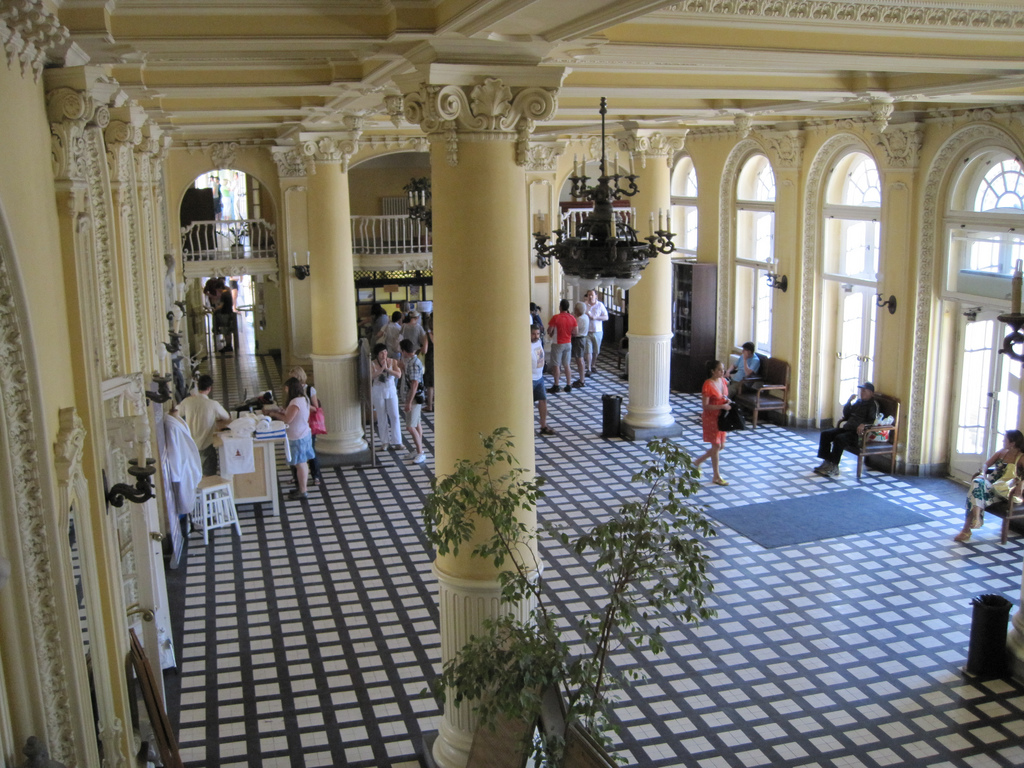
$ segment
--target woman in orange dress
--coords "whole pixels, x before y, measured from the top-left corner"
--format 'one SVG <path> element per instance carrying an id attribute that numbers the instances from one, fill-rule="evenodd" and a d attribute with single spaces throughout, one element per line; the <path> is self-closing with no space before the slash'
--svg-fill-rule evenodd
<path id="1" fill-rule="evenodd" d="M 719 456 L 726 440 L 727 433 L 718 429 L 718 418 L 721 411 L 731 410 L 731 402 L 729 398 L 724 365 L 719 361 L 715 360 L 708 363 L 710 378 L 705 381 L 702 388 L 702 402 L 703 408 L 702 419 L 703 441 L 709 443 L 711 447 L 693 463 L 697 466 L 710 457 L 713 471 L 713 484 L 727 486 L 728 482 L 721 477 L 719 470 Z"/>

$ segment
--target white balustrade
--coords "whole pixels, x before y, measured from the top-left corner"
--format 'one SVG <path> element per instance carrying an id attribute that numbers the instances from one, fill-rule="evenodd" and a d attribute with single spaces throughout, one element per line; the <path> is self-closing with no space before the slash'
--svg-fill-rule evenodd
<path id="1" fill-rule="evenodd" d="M 277 259 L 277 250 L 275 236 L 276 226 L 261 219 L 197 221 L 181 229 L 183 255 L 186 262 L 268 258 Z"/>
<path id="2" fill-rule="evenodd" d="M 359 255 L 427 254 L 432 252 L 432 242 L 429 229 L 424 222 L 410 218 L 405 215 L 392 215 L 388 216 L 351 216 L 353 253 Z"/>

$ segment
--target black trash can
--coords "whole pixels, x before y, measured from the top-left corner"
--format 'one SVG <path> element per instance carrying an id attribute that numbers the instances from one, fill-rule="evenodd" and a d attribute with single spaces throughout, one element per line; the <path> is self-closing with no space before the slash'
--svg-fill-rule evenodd
<path id="1" fill-rule="evenodd" d="M 603 404 L 603 428 L 602 437 L 606 438 L 619 437 L 621 424 L 621 406 L 623 398 L 619 395 L 609 394 L 604 394 L 602 398 Z"/>
<path id="2" fill-rule="evenodd" d="M 1006 645 L 1007 631 L 1011 602 L 1001 596 L 989 594 L 972 599 L 973 613 L 967 662 L 965 670 L 968 674 L 985 677 L 1005 677 L 1008 670 Z"/>

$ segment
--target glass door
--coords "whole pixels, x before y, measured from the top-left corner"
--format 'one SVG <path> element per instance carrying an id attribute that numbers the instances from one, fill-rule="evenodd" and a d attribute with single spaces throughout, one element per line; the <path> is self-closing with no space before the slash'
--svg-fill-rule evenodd
<path id="1" fill-rule="evenodd" d="M 863 286 L 857 286 L 846 284 L 840 294 L 840 319 L 836 349 L 836 382 L 835 403 L 845 404 L 851 395 L 856 395 L 859 384 L 872 379 L 873 367 L 873 350 L 876 314 L 877 308 L 873 289 Z"/>
<path id="2" fill-rule="evenodd" d="M 1017 428 L 1020 408 L 1020 384 L 1022 365 L 998 353 L 1007 327 L 997 321 L 995 311 L 977 312 L 974 320 L 961 316 L 959 333 L 958 386 L 955 396 L 956 420 L 953 427 L 950 473 L 954 478 L 966 481 L 981 467 L 982 463 L 1002 445 L 1001 434 L 1008 430 Z"/>

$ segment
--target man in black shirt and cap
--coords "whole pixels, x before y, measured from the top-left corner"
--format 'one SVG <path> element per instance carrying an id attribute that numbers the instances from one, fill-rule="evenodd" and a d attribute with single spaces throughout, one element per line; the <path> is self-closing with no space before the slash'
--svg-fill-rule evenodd
<path id="1" fill-rule="evenodd" d="M 815 473 L 828 477 L 837 478 L 840 474 L 838 466 L 845 448 L 855 446 L 866 428 L 874 424 L 878 414 L 878 404 L 874 399 L 875 388 L 871 382 L 865 382 L 858 387 L 858 396 L 851 396 L 843 408 L 843 417 L 837 427 L 821 431 L 818 457 L 823 460 L 822 464 L 814 469 Z"/>

